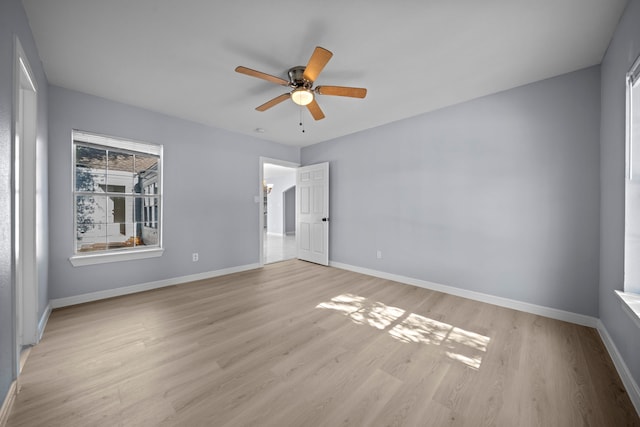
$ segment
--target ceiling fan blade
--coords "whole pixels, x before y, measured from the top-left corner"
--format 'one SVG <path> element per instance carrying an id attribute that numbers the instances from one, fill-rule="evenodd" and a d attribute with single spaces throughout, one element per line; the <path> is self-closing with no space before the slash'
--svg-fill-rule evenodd
<path id="1" fill-rule="evenodd" d="M 265 111 L 278 104 L 290 98 L 290 93 L 285 93 L 257 107 L 256 110 L 261 112 Z"/>
<path id="2" fill-rule="evenodd" d="M 347 87 L 337 86 L 318 86 L 315 90 L 318 94 L 323 95 L 328 95 L 349 97 L 360 98 L 365 98 L 367 93 L 367 89 L 363 88 Z"/>
<path id="3" fill-rule="evenodd" d="M 236 72 L 247 75 L 253 77 L 259 78 L 279 85 L 288 86 L 289 82 L 281 78 L 242 66 L 238 66 L 235 70 Z"/>
<path id="4" fill-rule="evenodd" d="M 325 116 L 315 99 L 312 102 L 307 105 L 307 107 L 309 111 L 315 120 L 320 120 L 324 118 L 325 118 Z"/>
<path id="5" fill-rule="evenodd" d="M 303 74 L 303 78 L 311 82 L 315 81 L 322 70 L 331 58 L 333 54 L 329 51 L 319 46 L 315 48 L 315 49 L 307 65 Z"/>

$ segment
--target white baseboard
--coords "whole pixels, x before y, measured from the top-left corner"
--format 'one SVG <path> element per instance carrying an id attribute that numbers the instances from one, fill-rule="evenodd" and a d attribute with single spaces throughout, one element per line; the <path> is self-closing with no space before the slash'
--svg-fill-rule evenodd
<path id="1" fill-rule="evenodd" d="M 598 320 L 597 325 L 597 329 L 622 381 L 629 396 L 639 416 L 640 416 L 640 389 L 634 380 L 627 366 L 614 343 L 606 328 L 602 322 Z"/>
<path id="2" fill-rule="evenodd" d="M 12 407 L 16 396 L 17 386 L 16 381 L 13 381 L 6 395 L 1 408 L 0 409 L 0 427 L 4 427 L 6 425 Z"/>
<path id="3" fill-rule="evenodd" d="M 599 320 L 594 317 L 514 300 L 473 291 L 466 290 L 423 280 L 394 274 L 350 265 L 331 261 L 330 266 L 363 274 L 424 288 L 499 306 L 513 309 L 546 317 L 581 325 L 596 328 Z"/>
<path id="4" fill-rule="evenodd" d="M 41 341 L 44 331 L 52 310 L 52 306 L 51 303 L 48 303 L 42 315 L 38 324 L 37 334 L 37 338 L 36 343 Z"/>
<path id="5" fill-rule="evenodd" d="M 213 271 L 184 276 L 167 279 L 135 285 L 112 289 L 50 300 L 50 304 L 53 309 L 57 308 L 110 298 L 140 292 L 181 284 L 194 281 L 206 279 L 249 270 L 260 268 L 260 263 L 255 263 Z"/>

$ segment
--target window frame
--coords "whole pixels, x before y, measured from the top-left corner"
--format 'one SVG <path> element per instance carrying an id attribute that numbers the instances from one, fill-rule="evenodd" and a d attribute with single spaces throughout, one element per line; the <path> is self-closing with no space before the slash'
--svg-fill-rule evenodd
<path id="1" fill-rule="evenodd" d="M 633 112 L 634 106 L 633 102 L 634 91 L 639 91 L 636 96 L 640 96 L 640 55 L 635 61 L 627 73 L 625 81 L 626 89 L 625 128 L 625 176 L 624 239 L 624 258 L 623 291 L 615 291 L 621 301 L 623 310 L 627 313 L 637 326 L 640 328 L 640 293 L 635 291 L 636 286 L 627 282 L 627 264 L 630 256 L 627 245 L 629 224 L 627 218 L 629 215 L 628 184 L 633 178 L 633 171 L 634 139 L 638 139 L 637 143 L 640 144 L 640 135 L 633 135 L 634 121 Z M 640 105 L 635 105 L 636 109 L 640 108 Z M 634 147 L 636 151 L 640 147 Z M 634 290 L 629 289 L 633 286 Z"/>
<path id="2" fill-rule="evenodd" d="M 73 266 L 80 266 L 123 261 L 156 257 L 160 257 L 164 253 L 163 240 L 163 160 L 163 145 L 154 144 L 92 133 L 74 129 L 71 135 L 71 165 L 72 225 L 73 241 L 72 255 L 69 260 Z M 84 191 L 79 191 L 76 187 L 76 147 L 79 145 L 109 149 L 126 153 L 158 156 L 156 185 L 157 193 L 152 196 L 157 200 L 157 210 L 157 228 L 153 229 L 157 231 L 158 244 L 151 246 L 136 246 L 128 248 L 116 248 L 87 252 L 78 252 L 77 247 L 78 220 L 77 215 L 77 196 L 83 195 Z M 142 188 L 140 194 L 134 193 L 133 195 L 123 193 L 123 197 L 133 199 L 134 205 L 136 198 L 140 198 L 144 205 L 145 193 Z M 140 223 L 144 225 L 144 217 Z"/>

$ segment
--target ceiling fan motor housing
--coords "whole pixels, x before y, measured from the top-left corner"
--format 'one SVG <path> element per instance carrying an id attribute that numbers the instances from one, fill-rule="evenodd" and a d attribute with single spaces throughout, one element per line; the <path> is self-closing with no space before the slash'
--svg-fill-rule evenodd
<path id="1" fill-rule="evenodd" d="M 294 88 L 302 88 L 311 89 L 313 83 L 307 80 L 303 77 L 306 67 L 302 66 L 297 66 L 289 69 L 288 73 L 290 82 L 290 86 Z"/>

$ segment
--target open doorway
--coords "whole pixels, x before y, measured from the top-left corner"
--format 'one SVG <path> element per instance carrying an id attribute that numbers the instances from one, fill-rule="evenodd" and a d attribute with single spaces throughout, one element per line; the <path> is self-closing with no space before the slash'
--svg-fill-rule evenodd
<path id="1" fill-rule="evenodd" d="M 281 261 L 296 258 L 295 211 L 295 203 L 296 165 L 292 163 L 279 161 L 271 159 L 263 159 L 261 163 L 262 180 L 261 239 L 261 257 L 262 265 Z"/>

